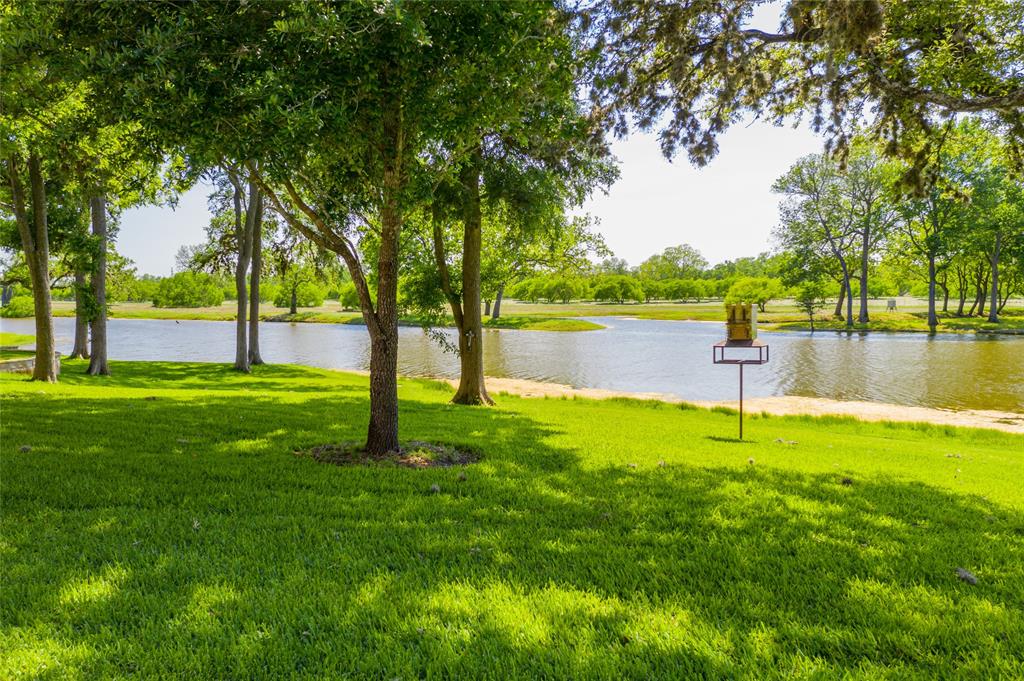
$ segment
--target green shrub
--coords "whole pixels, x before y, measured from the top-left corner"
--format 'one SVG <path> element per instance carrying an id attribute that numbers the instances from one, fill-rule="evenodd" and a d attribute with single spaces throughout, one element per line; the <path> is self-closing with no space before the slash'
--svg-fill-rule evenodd
<path id="1" fill-rule="evenodd" d="M 782 295 L 783 287 L 780 280 L 763 277 L 745 277 L 735 281 L 730 287 L 725 298 L 725 303 L 749 303 L 756 304 L 761 312 L 765 311 L 767 302 Z"/>
<path id="2" fill-rule="evenodd" d="M 0 308 L 0 316 L 7 318 L 13 318 L 32 317 L 34 314 L 34 301 L 32 296 L 21 295 L 17 295 L 10 300 L 6 307 Z"/>
<path id="3" fill-rule="evenodd" d="M 153 296 L 153 306 L 158 307 L 196 307 L 219 306 L 224 300 L 224 292 L 218 281 L 208 274 L 188 272 L 181 272 L 160 281 Z"/>
<path id="4" fill-rule="evenodd" d="M 360 310 L 360 304 L 357 291 L 354 284 L 350 282 L 341 287 L 339 291 L 338 300 L 344 310 Z"/>
<path id="5" fill-rule="evenodd" d="M 324 300 L 324 292 L 322 288 L 313 282 L 301 282 L 295 287 L 296 307 L 317 307 L 323 304 Z M 274 301 L 275 306 L 280 307 L 291 307 L 291 302 L 292 290 L 290 286 L 281 286 L 277 292 Z"/>

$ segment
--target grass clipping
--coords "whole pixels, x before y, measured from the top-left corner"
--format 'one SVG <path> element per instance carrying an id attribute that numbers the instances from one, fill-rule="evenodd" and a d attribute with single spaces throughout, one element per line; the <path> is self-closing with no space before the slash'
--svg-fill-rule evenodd
<path id="1" fill-rule="evenodd" d="M 345 443 L 317 445 L 307 450 L 295 451 L 296 456 L 311 458 L 317 462 L 342 466 L 355 465 L 373 465 L 388 464 L 410 468 L 443 468 L 468 465 L 479 461 L 481 455 L 474 450 L 443 443 L 432 443 L 420 441 L 410 441 L 402 445 L 400 450 L 381 455 L 372 455 L 366 452 L 363 444 L 350 442 Z"/>

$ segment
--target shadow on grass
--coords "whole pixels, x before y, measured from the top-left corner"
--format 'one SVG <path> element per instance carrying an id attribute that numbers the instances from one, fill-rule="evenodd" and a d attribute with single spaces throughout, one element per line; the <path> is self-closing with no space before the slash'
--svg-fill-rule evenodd
<path id="1" fill-rule="evenodd" d="M 885 673 L 934 677 L 1011 673 L 1021 665 L 1024 515 L 974 498 L 880 477 L 854 480 L 757 468 L 588 468 L 577 451 L 550 444 L 557 428 L 513 413 L 416 401 L 402 402 L 403 437 L 479 447 L 486 455 L 461 482 L 455 470 L 323 466 L 290 454 L 295 449 L 363 436 L 367 403 L 364 395 L 304 395 L 296 400 L 217 396 L 188 401 L 48 397 L 45 415 L 28 399 L 5 404 L 3 488 L 6 586 L 0 594 L 0 633 L 10 665 L 46 663 L 53 676 L 177 675 L 202 677 L 367 676 L 673 678 Z M 972 588 L 954 577 L 957 566 L 975 571 L 981 582 Z M 33 451 L 10 454 L 24 441 Z"/>

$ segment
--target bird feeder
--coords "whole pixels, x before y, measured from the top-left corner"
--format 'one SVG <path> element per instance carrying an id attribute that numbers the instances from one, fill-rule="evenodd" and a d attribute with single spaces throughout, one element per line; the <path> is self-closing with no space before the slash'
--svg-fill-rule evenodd
<path id="1" fill-rule="evenodd" d="M 743 417 L 744 365 L 763 365 L 769 361 L 769 348 L 767 344 L 757 340 L 756 309 L 751 303 L 739 303 L 726 305 L 726 339 L 713 344 L 713 363 L 737 365 L 739 369 L 739 439 L 743 440 Z"/>

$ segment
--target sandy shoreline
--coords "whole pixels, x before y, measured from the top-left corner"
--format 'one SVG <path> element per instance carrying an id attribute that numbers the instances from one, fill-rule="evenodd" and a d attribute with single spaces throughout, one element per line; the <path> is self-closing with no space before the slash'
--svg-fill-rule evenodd
<path id="1" fill-rule="evenodd" d="M 775 396 L 743 400 L 746 413 L 764 412 L 775 415 L 828 415 L 849 416 L 868 421 L 924 422 L 942 425 L 993 429 L 1024 435 L 1024 414 L 991 410 L 957 410 L 861 401 L 848 401 L 796 396 Z M 487 377 L 487 389 L 494 394 L 504 392 L 524 397 L 577 397 L 595 399 L 621 397 L 658 400 L 673 403 L 684 402 L 677 397 L 662 393 L 639 393 L 590 388 L 576 388 L 566 385 L 520 379 Z M 692 403 L 707 408 L 718 406 L 738 408 L 738 401 L 700 401 Z M 457 380 L 439 379 L 456 386 Z"/>

